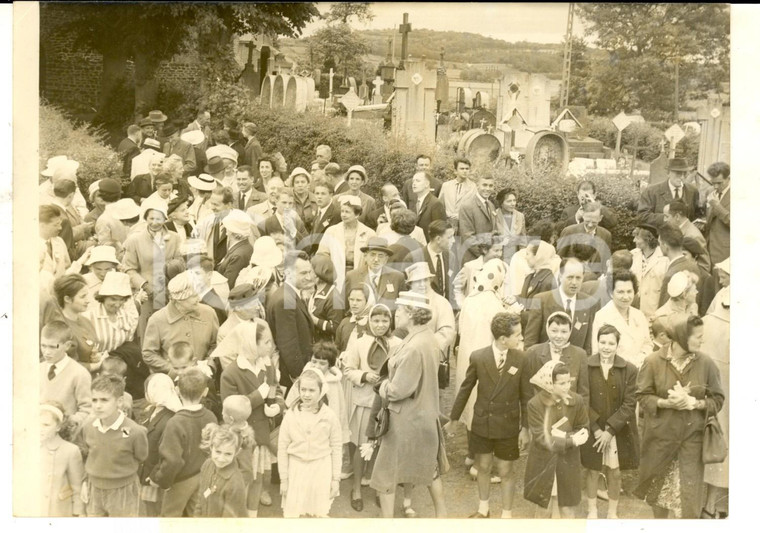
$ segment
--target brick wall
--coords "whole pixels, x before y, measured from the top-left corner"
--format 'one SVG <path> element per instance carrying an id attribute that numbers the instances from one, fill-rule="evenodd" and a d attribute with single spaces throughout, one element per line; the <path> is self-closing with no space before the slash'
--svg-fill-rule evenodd
<path id="1" fill-rule="evenodd" d="M 102 70 L 102 58 L 99 53 L 92 51 L 74 51 L 72 38 L 64 33 L 46 39 L 41 44 L 40 71 L 40 95 L 47 99 L 50 103 L 62 106 L 70 111 L 86 113 L 94 111 L 98 102 Z M 157 73 L 159 88 L 171 83 L 198 84 L 200 75 L 200 66 L 184 57 L 177 57 L 170 61 L 161 63 Z M 131 74 L 133 69 L 132 63 L 128 63 L 127 71 Z"/>

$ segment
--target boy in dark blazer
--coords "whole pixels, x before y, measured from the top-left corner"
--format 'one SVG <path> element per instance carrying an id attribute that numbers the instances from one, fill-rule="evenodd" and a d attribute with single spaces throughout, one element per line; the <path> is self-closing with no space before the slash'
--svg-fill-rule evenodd
<path id="1" fill-rule="evenodd" d="M 523 377 L 525 358 L 522 351 L 523 340 L 519 314 L 497 313 L 491 323 L 491 331 L 495 340 L 491 345 L 472 353 L 466 375 L 452 407 L 450 419 L 444 428 L 448 433 L 461 415 L 476 384 L 477 391 L 470 433 L 470 447 L 475 456 L 478 477 L 479 507 L 471 518 L 487 518 L 491 515 L 489 509 L 490 471 L 493 462 L 501 479 L 502 497 L 502 518 L 510 518 L 515 488 L 515 478 L 513 472 L 513 462 L 519 458 L 521 448 L 525 448 L 529 441 L 529 432 L 527 424 L 527 405 L 532 395 L 528 381 Z"/>

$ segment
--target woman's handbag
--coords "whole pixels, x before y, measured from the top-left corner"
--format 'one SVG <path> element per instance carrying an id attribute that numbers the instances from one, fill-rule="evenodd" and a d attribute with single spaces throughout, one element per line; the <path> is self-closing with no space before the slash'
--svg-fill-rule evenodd
<path id="1" fill-rule="evenodd" d="M 450 380 L 450 367 L 449 358 L 450 348 L 448 348 L 446 352 L 444 360 L 439 363 L 438 372 L 438 381 L 439 389 L 444 389 L 448 387 Z"/>
<path id="2" fill-rule="evenodd" d="M 375 417 L 374 424 L 374 438 L 379 438 L 383 436 L 387 433 L 389 428 L 390 414 L 388 407 L 389 402 L 385 399 L 382 399 L 382 404 L 378 412 Z"/>
<path id="3" fill-rule="evenodd" d="M 722 463 L 726 458 L 728 454 L 727 446 L 724 437 L 723 431 L 716 417 L 713 415 L 711 416 L 706 416 L 705 426 L 702 447 L 702 460 L 704 464 Z"/>

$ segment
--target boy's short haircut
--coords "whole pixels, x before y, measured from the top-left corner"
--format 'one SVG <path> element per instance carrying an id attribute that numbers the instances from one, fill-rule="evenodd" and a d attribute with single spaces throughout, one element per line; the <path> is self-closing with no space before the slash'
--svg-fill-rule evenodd
<path id="1" fill-rule="evenodd" d="M 312 356 L 317 359 L 328 361 L 329 367 L 335 366 L 338 354 L 338 349 L 335 343 L 327 341 L 321 341 L 313 344 Z"/>
<path id="2" fill-rule="evenodd" d="M 40 337 L 44 336 L 64 343 L 72 340 L 72 330 L 68 324 L 60 320 L 56 320 L 48 323 L 42 328 Z"/>
<path id="3" fill-rule="evenodd" d="M 570 374 L 570 370 L 568 366 L 560 361 L 553 369 L 552 372 L 552 383 L 555 383 L 558 376 L 564 374 Z"/>
<path id="4" fill-rule="evenodd" d="M 245 395 L 232 395 L 225 398 L 223 402 L 223 413 L 224 413 L 232 417 L 235 422 L 246 421 L 251 416 L 252 408 L 250 401 Z"/>
<path id="5" fill-rule="evenodd" d="M 325 180 L 315 180 L 313 183 L 313 188 L 316 189 L 317 187 L 321 187 L 327 189 L 330 195 L 334 195 L 334 188 L 331 183 Z"/>
<path id="6" fill-rule="evenodd" d="M 117 400 L 123 397 L 125 390 L 125 384 L 122 377 L 109 374 L 103 374 L 93 379 L 91 386 L 91 391 L 106 392 Z"/>
<path id="7" fill-rule="evenodd" d="M 155 179 L 154 184 L 155 182 L 155 187 L 157 188 L 162 185 L 170 184 L 174 184 L 173 183 L 172 177 L 168 174 L 164 173 L 160 173 Z"/>
<path id="8" fill-rule="evenodd" d="M 122 378 L 126 376 L 128 368 L 127 363 L 122 359 L 118 357 L 110 356 L 104 359 L 101 366 L 101 373 L 114 375 L 122 377 Z"/>
<path id="9" fill-rule="evenodd" d="M 167 355 L 168 355 L 168 358 L 175 360 L 182 359 L 182 360 L 187 358 L 192 359 L 194 355 L 192 347 L 188 342 L 183 341 L 179 341 L 174 343 L 169 347 Z"/>
<path id="10" fill-rule="evenodd" d="M 180 395 L 184 400 L 192 402 L 199 402 L 208 386 L 208 378 L 198 367 L 190 367 L 183 371 L 178 378 L 177 383 Z"/>
<path id="11" fill-rule="evenodd" d="M 655 337 L 659 336 L 662 332 L 668 334 L 668 327 L 665 320 L 661 316 L 652 321 L 651 326 L 652 336 Z"/>
<path id="12" fill-rule="evenodd" d="M 62 179 L 54 184 L 53 189 L 54 195 L 58 198 L 65 198 L 76 191 L 76 183 L 73 182 L 67 179 Z"/>
<path id="13" fill-rule="evenodd" d="M 565 314 L 558 313 L 558 314 L 551 315 L 547 321 L 547 327 L 553 324 L 562 325 L 566 325 L 570 328 L 572 326 L 571 319 Z"/>
<path id="14" fill-rule="evenodd" d="M 492 320 L 490 327 L 493 338 L 497 340 L 502 336 L 511 337 L 515 331 L 517 327 L 521 322 L 519 314 L 502 312 L 496 314 Z"/>

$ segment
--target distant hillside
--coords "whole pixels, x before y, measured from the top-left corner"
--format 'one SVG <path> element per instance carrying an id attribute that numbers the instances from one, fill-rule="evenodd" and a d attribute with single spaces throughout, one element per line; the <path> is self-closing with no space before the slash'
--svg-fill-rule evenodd
<path id="1" fill-rule="evenodd" d="M 438 61 L 442 46 L 445 51 L 445 62 L 453 68 L 466 68 L 468 64 L 500 64 L 507 65 L 522 71 L 534 73 L 544 73 L 554 78 L 561 77 L 562 55 L 562 44 L 554 44 L 522 42 L 512 43 L 472 33 L 415 29 L 409 36 L 409 54 L 417 58 L 424 56 L 431 61 Z M 371 51 L 366 60 L 379 63 L 387 55 L 388 41 L 397 29 L 356 31 L 368 41 Z M 308 62 L 308 46 L 309 38 L 301 39 L 280 39 L 279 43 L 281 51 L 303 63 Z M 396 59 L 400 59 L 401 47 L 401 36 L 397 34 L 395 48 Z"/>

